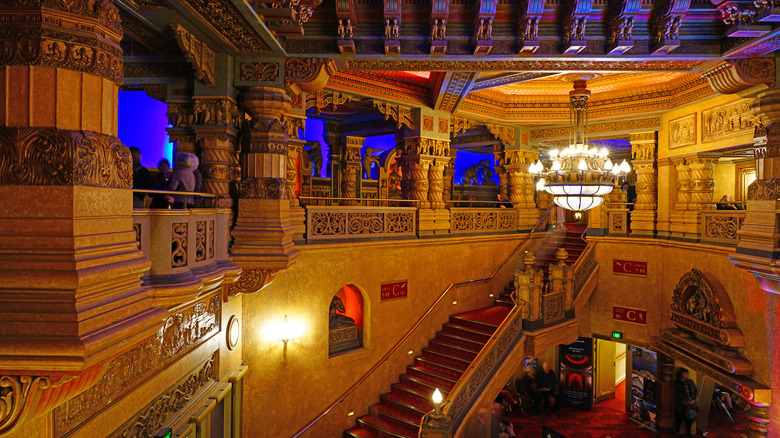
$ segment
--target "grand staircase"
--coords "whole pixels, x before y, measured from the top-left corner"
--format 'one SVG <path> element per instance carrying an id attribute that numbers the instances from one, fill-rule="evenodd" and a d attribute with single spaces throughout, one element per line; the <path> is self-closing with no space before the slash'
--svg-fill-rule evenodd
<path id="1" fill-rule="evenodd" d="M 587 242 L 581 237 L 587 228 L 583 225 L 574 223 L 566 223 L 562 229 L 555 230 L 548 238 L 544 239 L 534 251 L 536 258 L 536 262 L 533 267 L 534 270 L 540 270 L 544 271 L 544 280 L 547 281 L 547 275 L 550 264 L 558 263 L 555 254 L 559 248 L 563 248 L 568 252 L 567 264 L 574 265 L 587 246 Z"/>
<path id="2" fill-rule="evenodd" d="M 510 296 L 512 290 L 508 288 L 495 301 L 493 306 L 450 316 L 449 320 L 423 350 L 421 355 L 415 358 L 413 364 L 407 367 L 407 372 L 399 377 L 398 382 L 391 385 L 391 391 L 380 396 L 379 403 L 370 407 L 368 414 L 357 419 L 356 426 L 343 432 L 345 437 L 371 438 L 386 437 L 411 438 L 417 437 L 422 416 L 433 409 L 431 396 L 436 387 L 446 396 L 508 314 L 513 305 Z"/>

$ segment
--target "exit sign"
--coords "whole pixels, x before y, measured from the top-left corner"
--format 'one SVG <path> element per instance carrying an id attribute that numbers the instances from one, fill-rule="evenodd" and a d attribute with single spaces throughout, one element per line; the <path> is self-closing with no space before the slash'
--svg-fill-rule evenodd
<path id="1" fill-rule="evenodd" d="M 623 334 L 624 333 L 620 332 L 613 331 L 612 333 L 612 337 L 615 339 L 621 339 L 623 338 Z"/>

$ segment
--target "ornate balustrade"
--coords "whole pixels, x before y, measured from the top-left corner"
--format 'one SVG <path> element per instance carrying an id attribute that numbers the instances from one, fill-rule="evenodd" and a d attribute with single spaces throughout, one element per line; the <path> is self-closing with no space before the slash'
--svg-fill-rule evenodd
<path id="1" fill-rule="evenodd" d="M 608 214 L 608 234 L 611 236 L 627 236 L 629 229 L 629 211 L 625 208 L 610 208 L 607 210 Z"/>
<path id="2" fill-rule="evenodd" d="M 746 210 L 718 210 L 714 211 L 701 211 L 701 242 L 706 243 L 738 245 L 738 232 L 742 227 L 745 220 Z"/>
<path id="3" fill-rule="evenodd" d="M 597 266 L 597 263 L 595 259 L 595 245 L 593 242 L 589 242 L 582 254 L 579 257 L 575 263 L 573 269 L 573 294 L 575 299 Z"/>
<path id="4" fill-rule="evenodd" d="M 133 224 L 139 248 L 147 258 L 151 259 L 151 268 L 143 280 L 144 286 L 150 287 L 150 295 L 155 305 L 162 307 L 170 307 L 190 301 L 204 291 L 216 288 L 224 281 L 235 282 L 242 270 L 230 261 L 228 249 L 230 209 L 194 209 L 184 210 L 147 209 L 134 211 Z"/>
<path id="5" fill-rule="evenodd" d="M 518 223 L 517 216 L 517 210 L 506 208 L 451 208 L 450 234 L 480 233 L 511 232 L 517 230 Z"/>
<path id="6" fill-rule="evenodd" d="M 417 209 L 413 207 L 362 207 L 318 206 L 308 205 L 306 209 L 306 238 L 307 242 L 336 239 L 369 239 L 393 237 L 416 237 L 416 217 Z"/>

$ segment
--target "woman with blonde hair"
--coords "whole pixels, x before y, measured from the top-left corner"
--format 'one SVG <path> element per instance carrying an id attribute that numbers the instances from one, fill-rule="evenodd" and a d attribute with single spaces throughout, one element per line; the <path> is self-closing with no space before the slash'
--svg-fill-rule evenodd
<path id="1" fill-rule="evenodd" d="M 195 164 L 191 154 L 185 153 L 181 153 L 176 155 L 176 161 L 173 172 L 168 183 L 166 190 L 173 191 L 184 191 L 189 192 L 194 191 L 196 183 L 196 179 L 194 174 Z M 194 206 L 193 201 L 193 197 L 189 195 L 187 204 L 185 205 L 185 195 L 168 195 L 166 198 L 172 203 L 171 208 L 176 209 L 192 208 Z"/>

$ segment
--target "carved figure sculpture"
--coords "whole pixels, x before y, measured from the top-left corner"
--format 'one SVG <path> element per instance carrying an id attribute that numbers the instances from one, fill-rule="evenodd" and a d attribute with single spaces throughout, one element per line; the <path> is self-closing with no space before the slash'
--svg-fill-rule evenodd
<path id="1" fill-rule="evenodd" d="M 446 36 L 446 19 L 441 19 L 440 22 L 438 30 L 437 36 L 439 40 L 445 40 Z"/>
<path id="2" fill-rule="evenodd" d="M 385 39 L 387 40 L 391 40 L 391 28 L 390 19 L 385 19 Z"/>
<path id="3" fill-rule="evenodd" d="M 486 175 L 488 179 L 493 177 L 493 172 L 489 165 L 489 160 L 481 160 L 480 162 L 468 167 L 465 171 L 461 183 L 462 184 L 476 185 L 479 184 L 478 175 L 482 177 L 482 183 L 484 186 L 486 179 Z"/>
<path id="4" fill-rule="evenodd" d="M 353 37 L 353 27 L 351 23 L 351 19 L 348 18 L 347 20 L 346 29 L 346 38 L 347 40 L 351 40 Z"/>
<path id="5" fill-rule="evenodd" d="M 587 21 L 587 17 L 581 17 L 577 19 L 576 24 L 576 39 L 579 40 L 584 40 L 585 36 L 585 30 Z"/>
<path id="6" fill-rule="evenodd" d="M 371 164 L 375 162 L 378 169 L 380 167 L 379 158 L 380 157 L 373 155 L 377 152 L 383 151 L 382 149 L 374 148 L 369 148 L 367 147 L 363 156 L 362 163 L 364 179 L 371 179 Z"/>
<path id="7" fill-rule="evenodd" d="M 526 41 L 536 40 L 538 35 L 538 17 L 526 17 L 525 22 L 523 33 L 523 40 Z"/>
<path id="8" fill-rule="evenodd" d="M 338 25 L 337 30 L 338 36 L 340 40 L 344 40 L 346 36 L 346 33 L 345 28 L 343 24 L 343 20 L 342 19 L 338 19 Z"/>
<path id="9" fill-rule="evenodd" d="M 329 310 L 329 330 L 334 330 L 348 327 L 355 326 L 355 320 L 345 315 L 342 315 L 336 312 L 345 312 L 346 310 L 344 304 L 338 296 L 334 296 L 331 302 Z"/>
<path id="10" fill-rule="evenodd" d="M 398 40 L 399 38 L 399 25 L 397 19 L 394 18 L 392 21 L 391 38 L 393 40 Z"/>
<path id="11" fill-rule="evenodd" d="M 493 180 L 494 174 L 493 170 L 489 165 L 489 160 L 484 160 L 483 162 L 484 164 L 481 169 L 481 185 L 495 186 L 497 184 Z"/>
<path id="12" fill-rule="evenodd" d="M 311 143 L 311 146 L 306 148 L 306 151 L 310 160 L 313 165 L 313 170 L 312 175 L 315 177 L 320 177 L 323 160 L 322 159 L 322 147 L 320 142 L 316 141 Z"/>
<path id="13" fill-rule="evenodd" d="M 480 19 L 478 25 L 476 33 L 476 37 L 478 41 L 480 40 L 484 40 L 483 36 L 484 32 L 484 21 Z"/>
<path id="14" fill-rule="evenodd" d="M 400 185 L 401 179 L 401 175 L 398 173 L 397 168 L 392 168 L 388 176 L 388 197 L 393 199 L 397 198 L 401 198 L 401 190 Z"/>

